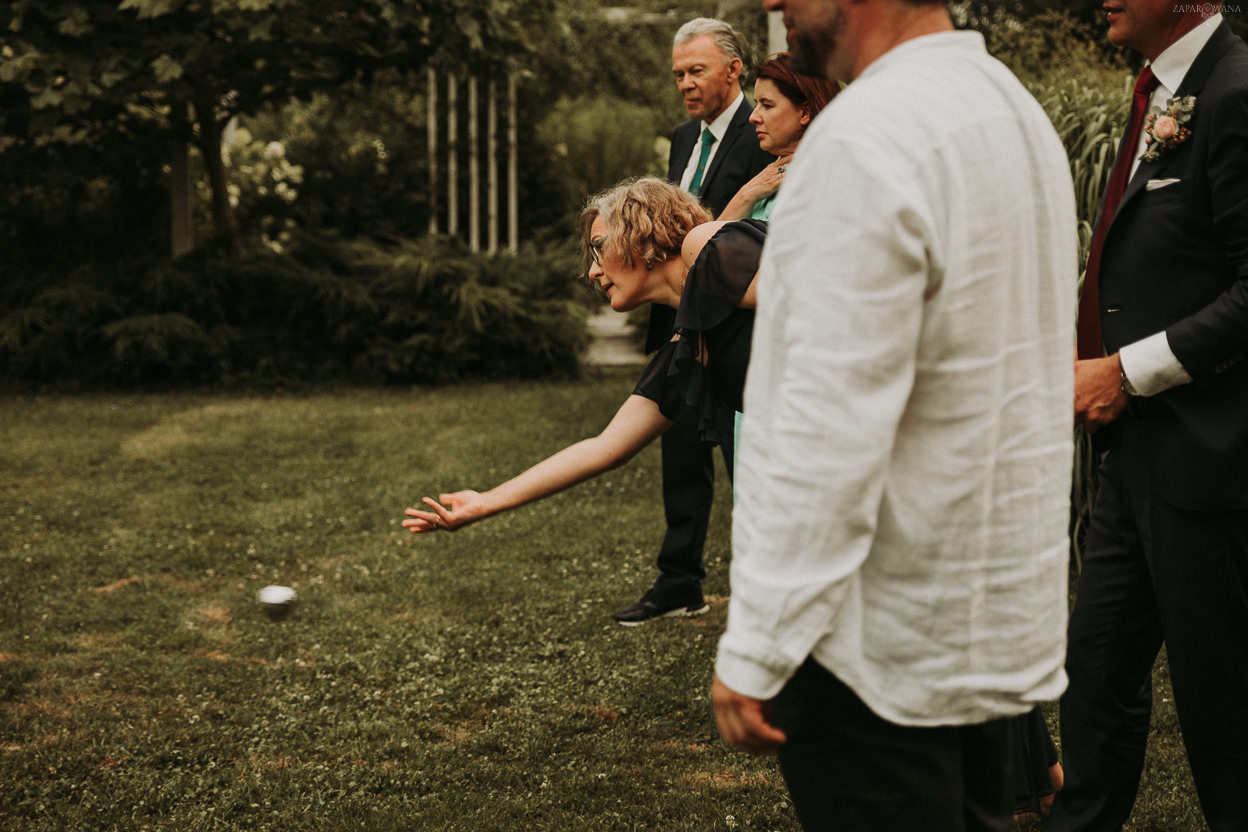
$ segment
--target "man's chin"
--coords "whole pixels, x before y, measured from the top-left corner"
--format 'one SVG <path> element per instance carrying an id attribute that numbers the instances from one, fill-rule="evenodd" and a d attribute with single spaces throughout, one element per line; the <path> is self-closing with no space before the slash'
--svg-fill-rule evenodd
<path id="1" fill-rule="evenodd" d="M 825 68 L 818 53 L 808 46 L 803 46 L 800 37 L 791 46 L 791 69 L 798 74 L 816 77 L 824 77 Z"/>

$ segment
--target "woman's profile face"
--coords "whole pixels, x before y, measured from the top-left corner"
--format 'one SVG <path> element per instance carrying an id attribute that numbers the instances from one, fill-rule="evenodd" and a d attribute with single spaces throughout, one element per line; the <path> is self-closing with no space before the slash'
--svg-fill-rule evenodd
<path id="1" fill-rule="evenodd" d="M 588 237 L 593 259 L 587 277 L 599 284 L 606 294 L 612 309 L 619 312 L 629 311 L 652 299 L 649 291 L 655 275 L 636 258 L 632 267 L 626 266 L 621 259 L 602 253 L 607 237 L 607 223 L 599 214 L 593 221 Z"/>
<path id="2" fill-rule="evenodd" d="M 781 92 L 774 82 L 766 78 L 759 78 L 755 84 L 755 99 L 757 103 L 749 119 L 755 127 L 761 149 L 775 156 L 789 155 L 795 151 L 809 118 L 804 108 L 796 104 Z"/>

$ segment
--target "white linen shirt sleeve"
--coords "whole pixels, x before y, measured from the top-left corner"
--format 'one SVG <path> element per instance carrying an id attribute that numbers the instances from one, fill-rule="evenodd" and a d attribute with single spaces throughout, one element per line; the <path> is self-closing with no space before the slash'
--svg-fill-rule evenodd
<path id="1" fill-rule="evenodd" d="M 731 689 L 763 700 L 773 696 L 835 623 L 842 608 L 859 604 L 853 579 L 871 549 L 895 435 L 914 382 L 925 294 L 933 288 L 934 232 L 904 165 L 878 149 L 838 138 L 799 158 L 779 199 L 763 261 L 752 356 L 745 394 L 745 420 L 737 457 L 739 502 L 734 510 L 731 602 L 727 629 L 718 649 L 717 673 Z M 845 615 L 842 627 L 856 627 L 862 616 Z"/>

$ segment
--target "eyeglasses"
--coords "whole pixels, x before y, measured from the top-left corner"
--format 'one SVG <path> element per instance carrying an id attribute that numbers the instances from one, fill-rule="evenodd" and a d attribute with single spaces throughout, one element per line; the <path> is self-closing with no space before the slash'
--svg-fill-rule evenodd
<path id="1" fill-rule="evenodd" d="M 589 244 L 591 257 L 595 265 L 602 266 L 603 250 L 606 240 L 605 238 L 597 238 L 599 239 L 590 240 Z"/>

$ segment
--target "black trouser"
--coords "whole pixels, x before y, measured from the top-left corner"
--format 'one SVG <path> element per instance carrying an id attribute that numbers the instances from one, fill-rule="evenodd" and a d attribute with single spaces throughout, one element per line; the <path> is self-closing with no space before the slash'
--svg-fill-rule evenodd
<path id="1" fill-rule="evenodd" d="M 1129 415 L 1115 430 L 1100 478 L 1070 629 L 1067 663 L 1070 684 L 1060 703 L 1064 783 L 1045 829 L 1050 830 L 1118 830 L 1131 814 L 1145 757 L 1152 698 L 1152 667 L 1164 640 L 1178 715 L 1202 808 L 1213 832 L 1248 829 L 1248 617 L 1248 512 L 1199 512 L 1174 508 L 1159 497 L 1153 480 L 1146 437 Z"/>
<path id="2" fill-rule="evenodd" d="M 667 529 L 656 561 L 660 575 L 646 597 L 657 602 L 685 603 L 700 600 L 705 573 L 703 552 L 714 496 L 713 446 L 702 443 L 697 429 L 677 423 L 663 434 L 661 441 L 662 463 L 662 489 Z M 674 331 L 675 309 L 652 303 L 644 351 L 651 353 L 669 341 Z M 731 440 L 721 445 L 730 478 L 733 470 L 733 449 Z M 730 423 L 725 435 L 731 437 L 732 431 Z"/>
<path id="3" fill-rule="evenodd" d="M 713 446 L 701 442 L 696 429 L 676 423 L 661 438 L 664 507 L 667 529 L 656 562 L 660 573 L 649 595 L 656 598 L 667 598 L 678 601 L 695 594 L 701 596 L 701 584 L 705 576 L 703 552 L 714 495 L 714 473 Z M 720 446 L 730 475 L 733 463 L 731 440 Z"/>
<path id="4" fill-rule="evenodd" d="M 770 717 L 789 737 L 778 753 L 780 766 L 803 828 L 809 832 L 972 832 L 1009 830 L 1013 825 L 1010 812 L 1013 786 L 1009 719 L 1000 719 L 969 726 L 915 727 L 900 726 L 878 717 L 844 683 L 809 658 L 774 700 Z"/>

